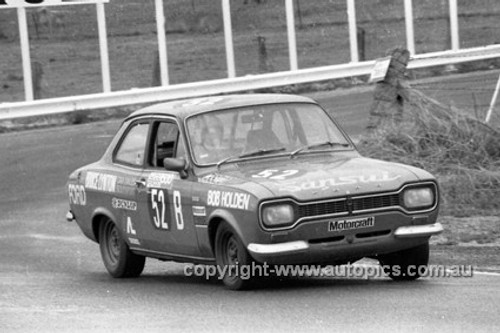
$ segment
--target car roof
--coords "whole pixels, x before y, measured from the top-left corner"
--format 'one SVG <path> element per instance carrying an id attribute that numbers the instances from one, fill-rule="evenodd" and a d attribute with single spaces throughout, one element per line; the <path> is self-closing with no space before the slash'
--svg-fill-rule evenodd
<path id="1" fill-rule="evenodd" d="M 137 110 L 128 116 L 126 120 L 142 116 L 151 115 L 170 115 L 182 119 L 194 114 L 211 111 L 257 105 L 284 103 L 316 103 L 313 99 L 306 97 L 296 95 L 278 94 L 236 94 L 232 95 L 228 95 L 209 97 L 205 97 L 179 100 L 157 104 Z"/>

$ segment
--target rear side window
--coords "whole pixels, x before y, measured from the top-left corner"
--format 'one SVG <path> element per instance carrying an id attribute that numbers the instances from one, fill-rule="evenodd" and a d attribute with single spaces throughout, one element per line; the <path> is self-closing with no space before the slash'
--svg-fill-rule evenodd
<path id="1" fill-rule="evenodd" d="M 115 161 L 121 163 L 127 164 L 135 166 L 142 166 L 144 162 L 144 158 L 146 150 L 146 145 L 148 136 L 149 128 L 149 123 L 136 123 L 130 127 L 116 152 L 115 157 Z"/>

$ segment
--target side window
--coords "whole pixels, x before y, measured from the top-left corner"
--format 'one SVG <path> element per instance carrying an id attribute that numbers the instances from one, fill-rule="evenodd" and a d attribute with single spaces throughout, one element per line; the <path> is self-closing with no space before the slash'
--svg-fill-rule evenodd
<path id="1" fill-rule="evenodd" d="M 158 122 L 155 126 L 155 130 L 152 151 L 151 159 L 148 163 L 154 167 L 163 167 L 163 159 L 177 157 L 185 155 L 182 140 L 179 140 L 179 130 L 177 124 L 173 122 Z"/>
<path id="2" fill-rule="evenodd" d="M 116 162 L 128 164 L 136 166 L 143 166 L 146 145 L 149 128 L 149 123 L 137 123 L 132 126 L 125 135 L 125 136 L 116 152 L 115 159 Z"/>

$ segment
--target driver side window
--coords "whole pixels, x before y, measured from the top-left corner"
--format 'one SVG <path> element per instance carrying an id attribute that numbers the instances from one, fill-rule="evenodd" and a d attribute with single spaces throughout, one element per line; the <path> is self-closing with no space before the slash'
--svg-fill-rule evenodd
<path id="1" fill-rule="evenodd" d="M 164 168 L 163 159 L 166 158 L 185 157 L 185 152 L 184 143 L 181 137 L 177 124 L 174 122 L 165 122 L 155 122 L 153 129 L 153 140 L 151 141 L 152 147 L 151 146 L 152 151 L 149 163 L 150 166 L 160 168 Z"/>

